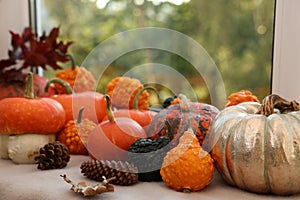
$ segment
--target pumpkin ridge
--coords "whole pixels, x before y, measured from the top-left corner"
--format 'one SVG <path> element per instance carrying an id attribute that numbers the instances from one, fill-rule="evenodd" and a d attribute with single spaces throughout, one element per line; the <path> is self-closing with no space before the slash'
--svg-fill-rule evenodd
<path id="1" fill-rule="evenodd" d="M 267 154 L 266 145 L 263 145 L 264 157 L 264 176 L 265 184 L 267 192 L 272 192 L 270 185 L 269 174 L 267 164 Z M 268 130 L 269 125 L 267 117 L 265 117 L 266 121 L 265 119 L 264 137 L 261 137 L 264 139 L 263 144 L 266 144 L 267 141 L 270 141 L 270 136 L 267 134 L 265 133 L 268 133 L 267 128 Z"/>
<path id="2" fill-rule="evenodd" d="M 228 152 L 227 154 L 228 150 L 229 142 L 229 137 L 232 135 L 230 134 L 228 134 L 227 138 L 226 136 L 226 141 L 223 141 L 226 143 L 224 149 L 225 147 L 225 152 L 227 153 L 223 154 L 222 155 L 222 159 L 224 163 L 222 164 L 226 166 L 225 169 L 227 172 L 227 174 L 231 177 L 226 176 L 225 174 L 224 176 L 224 172 L 221 173 L 224 178 L 225 179 L 232 185 L 236 185 L 236 184 L 232 175 L 232 172 L 229 170 L 230 168 L 228 160 Z M 237 119 L 240 120 L 236 122 L 234 126 L 232 126 L 228 132 L 229 133 L 230 133 L 232 129 L 235 129 L 237 125 L 241 120 L 242 119 Z M 228 177 L 229 178 L 231 179 L 229 181 Z M 225 140 L 224 138 L 223 136 L 223 140 Z"/>

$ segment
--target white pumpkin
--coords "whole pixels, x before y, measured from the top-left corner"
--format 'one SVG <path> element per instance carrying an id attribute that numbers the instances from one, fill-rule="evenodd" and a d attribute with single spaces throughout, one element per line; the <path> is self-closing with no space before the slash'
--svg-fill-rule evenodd
<path id="1" fill-rule="evenodd" d="M 0 135 L 1 154 L 1 158 L 7 159 L 11 159 L 14 163 L 19 164 L 34 164 L 35 162 L 34 157 L 38 155 L 39 155 L 39 149 L 49 142 L 54 142 L 55 140 L 55 134 L 43 135 L 45 134 L 23 134 L 19 135 Z"/>

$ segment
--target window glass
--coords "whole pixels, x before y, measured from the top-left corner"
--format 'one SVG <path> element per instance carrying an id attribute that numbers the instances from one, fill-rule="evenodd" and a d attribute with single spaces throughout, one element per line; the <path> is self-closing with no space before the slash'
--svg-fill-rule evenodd
<path id="1" fill-rule="evenodd" d="M 53 27 L 60 26 L 60 39 L 75 41 L 70 48 L 70 52 L 78 65 L 87 64 L 86 59 L 101 43 L 120 33 L 145 27 L 157 27 L 175 31 L 195 41 L 208 55 L 217 68 L 223 82 L 226 96 L 241 89 L 249 90 L 261 99 L 270 93 L 272 62 L 272 53 L 274 14 L 275 1 L 263 0 L 139 0 L 39 0 L 37 9 L 39 30 L 48 31 Z M 185 78 L 192 87 L 198 101 L 212 103 L 211 87 L 208 83 L 210 77 L 206 77 L 195 68 L 194 63 L 177 53 L 157 48 L 138 48 L 133 51 L 127 52 L 115 58 L 100 76 L 97 90 L 105 94 L 105 85 L 113 78 L 117 76 L 122 76 L 137 66 L 145 66 L 150 63 L 155 63 L 159 66 L 167 66 L 173 69 Z M 157 82 L 156 86 L 165 97 L 172 95 L 177 92 Z M 181 49 L 185 52 L 194 51 L 180 42 L 176 50 Z M 122 41 L 114 46 L 119 49 L 123 45 L 133 45 L 134 39 L 128 43 Z M 45 76 L 52 77 L 55 72 L 47 69 Z M 83 66 L 96 73 L 97 67 L 93 66 Z M 180 82 L 173 80 L 167 81 L 173 81 L 173 85 L 179 86 Z M 153 39 L 154 44 L 161 40 L 158 35 L 157 40 Z M 162 70 L 162 75 L 169 72 Z M 151 78 L 151 72 L 146 76 Z M 181 93 L 188 93 L 188 91 L 181 91 Z"/>

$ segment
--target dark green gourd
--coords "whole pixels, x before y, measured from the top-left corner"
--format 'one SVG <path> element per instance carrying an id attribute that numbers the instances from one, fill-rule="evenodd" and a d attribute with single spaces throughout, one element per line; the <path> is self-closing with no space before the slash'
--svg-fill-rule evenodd
<path id="1" fill-rule="evenodd" d="M 154 181 L 162 181 L 160 173 L 160 169 L 162 165 L 163 159 L 168 151 L 173 147 L 171 141 L 173 138 L 170 127 L 169 123 L 167 121 L 165 122 L 167 129 L 167 134 L 158 138 L 154 140 L 150 138 L 141 138 L 134 142 L 130 147 L 128 151 L 127 161 L 135 165 L 138 169 L 138 177 L 139 181 L 145 181 L 149 182 Z"/>

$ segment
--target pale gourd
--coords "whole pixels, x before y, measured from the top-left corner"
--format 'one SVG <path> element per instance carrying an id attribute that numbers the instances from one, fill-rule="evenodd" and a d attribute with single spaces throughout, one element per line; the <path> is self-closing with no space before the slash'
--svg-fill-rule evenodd
<path id="1" fill-rule="evenodd" d="M 38 155 L 39 155 L 39 148 L 50 142 L 54 142 L 56 138 L 56 134 L 50 134 L 46 135 L 42 134 L 23 134 L 21 135 L 0 135 L 0 141 L 1 149 L 0 154 L 1 158 L 6 159 L 11 159 L 14 163 L 21 164 L 34 164 L 35 162 L 34 157 Z"/>

